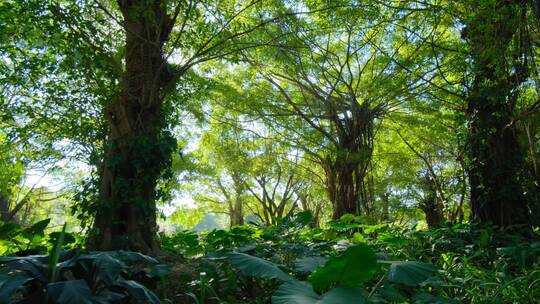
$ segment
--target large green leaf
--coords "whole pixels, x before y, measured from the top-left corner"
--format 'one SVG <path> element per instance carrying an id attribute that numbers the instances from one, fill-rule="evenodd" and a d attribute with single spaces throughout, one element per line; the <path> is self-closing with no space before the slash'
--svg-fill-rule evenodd
<path id="1" fill-rule="evenodd" d="M 49 298 L 53 303 L 62 304 L 92 304 L 92 292 L 90 288 L 84 280 L 73 280 L 69 281 L 65 281 L 47 284 L 47 289 Z"/>
<path id="2" fill-rule="evenodd" d="M 120 260 L 121 261 L 129 263 L 138 263 L 157 264 L 160 262 L 159 261 L 152 257 L 142 254 L 138 252 L 126 251 L 120 250 L 118 251 L 109 251 L 108 253 L 112 256 Z"/>
<path id="3" fill-rule="evenodd" d="M 326 257 L 315 256 L 311 256 L 309 257 L 305 257 L 298 259 L 295 263 L 295 269 L 300 272 L 310 273 L 317 269 L 318 268 L 324 266 L 328 260 Z"/>
<path id="4" fill-rule="evenodd" d="M 18 272 L 14 273 L 7 270 L 3 269 L 2 273 L 0 273 L 0 303 L 11 303 L 10 299 L 13 295 L 18 290 L 23 287 L 24 284 L 33 279 L 34 278 L 23 272 Z"/>
<path id="5" fill-rule="evenodd" d="M 20 271 L 25 271 L 28 275 L 33 277 L 38 278 L 43 281 L 48 281 L 49 270 L 48 265 L 42 262 L 44 261 L 39 258 L 43 256 L 29 256 L 27 257 L 22 257 L 19 259 L 8 263 L 9 269 Z"/>
<path id="6" fill-rule="evenodd" d="M 272 304 L 299 304 L 316 303 L 317 300 L 319 300 L 319 296 L 314 292 L 312 286 L 307 282 L 294 281 L 290 281 L 281 285 L 272 296 Z"/>
<path id="7" fill-rule="evenodd" d="M 52 249 L 51 254 L 49 260 L 50 282 L 55 282 L 58 276 L 57 265 L 59 261 L 62 249 L 63 241 L 65 234 L 67 223 L 64 223 L 62 231 Z"/>
<path id="8" fill-rule="evenodd" d="M 16 223 L 10 222 L 0 222 L 0 239 L 9 239 L 14 236 L 18 234 L 20 231 L 20 225 Z"/>
<path id="9" fill-rule="evenodd" d="M 75 234 L 69 233 L 64 233 L 64 235 L 62 245 L 65 245 L 75 243 L 77 240 L 74 235 Z M 54 245 L 60 237 L 62 234 L 63 233 L 59 231 L 57 232 L 53 232 L 48 235 L 49 237 L 48 243 L 49 241 L 49 243 Z"/>
<path id="10" fill-rule="evenodd" d="M 110 252 L 93 252 L 89 254 L 80 255 L 79 260 L 83 261 L 87 260 L 90 261 L 97 270 L 97 275 L 98 279 L 102 280 L 106 285 L 111 285 L 116 282 L 118 277 L 126 265 L 121 261 L 113 256 L 112 256 Z"/>
<path id="11" fill-rule="evenodd" d="M 123 287 L 127 290 L 131 297 L 137 301 L 136 303 L 146 303 L 159 304 L 160 302 L 159 298 L 151 291 L 144 286 L 132 280 L 120 280 L 116 285 Z"/>
<path id="12" fill-rule="evenodd" d="M 433 265 L 425 263 L 420 262 L 408 261 L 378 261 L 381 263 L 387 263 L 391 265 L 387 275 L 388 280 L 395 283 L 398 283 L 410 286 L 416 286 L 425 281 L 436 273 L 437 269 Z"/>
<path id="13" fill-rule="evenodd" d="M 46 219 L 33 224 L 32 226 L 25 229 L 21 231 L 21 236 L 31 241 L 45 237 L 44 236 L 44 231 L 48 225 L 50 223 L 51 219 Z"/>
<path id="14" fill-rule="evenodd" d="M 358 244 L 347 249 L 339 256 L 330 258 L 326 264 L 322 267 L 317 269 L 309 278 L 315 289 L 320 291 L 334 284 L 350 287 L 357 287 L 369 280 L 373 275 L 377 269 L 377 264 L 375 252 L 368 246 L 364 244 Z"/>
<path id="15" fill-rule="evenodd" d="M 104 289 L 97 295 L 92 297 L 93 303 L 96 304 L 106 304 L 115 303 L 128 297 L 128 293 L 123 293 L 115 292 L 105 289 Z"/>
<path id="16" fill-rule="evenodd" d="M 233 252 L 226 255 L 227 259 L 235 269 L 239 270 L 243 275 L 264 279 L 277 279 L 283 281 L 290 281 L 294 279 L 282 270 L 281 270 L 277 264 L 273 263 L 257 257 L 242 253 Z"/>
<path id="17" fill-rule="evenodd" d="M 339 304 L 352 303 L 359 304 L 366 303 L 366 300 L 361 289 L 356 288 L 338 287 L 332 289 L 327 293 L 320 296 L 315 293 L 312 287 L 308 282 L 292 281 L 282 284 L 277 291 L 272 295 L 272 304 Z"/>
<path id="18" fill-rule="evenodd" d="M 323 295 L 319 303 L 324 304 L 338 304 L 349 303 L 362 304 L 367 302 L 363 294 L 363 290 L 358 288 L 342 287 L 337 287 L 330 290 L 330 291 Z"/>

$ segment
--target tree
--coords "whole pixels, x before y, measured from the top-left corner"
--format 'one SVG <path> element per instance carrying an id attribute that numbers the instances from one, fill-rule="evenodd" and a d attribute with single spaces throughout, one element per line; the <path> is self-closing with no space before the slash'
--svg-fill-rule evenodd
<path id="1" fill-rule="evenodd" d="M 527 36 L 528 26 L 526 1 L 488 1 L 466 3 L 465 8 L 470 10 L 464 21 L 466 27 L 462 32 L 470 47 L 470 54 L 472 61 L 473 80 L 466 99 L 469 130 L 468 155 L 472 213 L 475 220 L 503 226 L 529 223 L 529 213 L 524 185 L 524 164 L 526 150 L 519 140 L 520 132 L 515 123 L 519 87 L 529 78 L 528 63 L 530 59 L 528 53 Z"/>
<path id="2" fill-rule="evenodd" d="M 176 149 L 176 141 L 168 129 L 167 115 L 170 104 L 165 103 L 167 95 L 181 77 L 195 65 L 199 63 L 233 54 L 245 49 L 267 44 L 267 41 L 249 42 L 241 39 L 278 17 L 272 14 L 261 15 L 254 13 L 262 6 L 261 2 L 242 2 L 222 5 L 221 1 L 212 2 L 182 1 L 173 5 L 167 1 L 137 1 L 119 0 L 118 4 L 125 36 L 123 72 L 121 77 L 119 94 L 105 106 L 104 113 L 107 120 L 108 132 L 104 150 L 104 159 L 99 169 L 100 182 L 99 191 L 99 205 L 89 243 L 91 248 L 104 250 L 126 248 L 148 253 L 157 251 L 159 247 L 155 239 L 156 225 L 155 212 L 156 186 L 160 178 L 170 176 L 172 154 Z M 294 12 L 284 11 L 289 14 Z"/>
<path id="3" fill-rule="evenodd" d="M 262 167 L 255 168 L 251 182 L 246 183 L 246 187 L 258 203 L 258 212 L 255 213 L 259 218 L 263 222 L 267 225 L 274 225 L 284 218 L 291 215 L 298 206 L 300 198 L 298 195 L 299 188 L 301 184 L 293 168 L 285 164 L 286 161 L 281 160 L 271 153 L 273 151 L 265 151 L 266 155 L 259 156 L 259 162 L 262 162 Z M 270 167 L 269 160 L 274 164 Z"/>
<path id="4" fill-rule="evenodd" d="M 365 8 L 346 8 L 335 13 L 321 14 L 311 22 L 298 21 L 286 27 L 296 26 L 296 33 L 289 43 L 295 47 L 259 54 L 246 55 L 247 60 L 272 87 L 263 89 L 265 93 L 252 95 L 253 99 L 261 98 L 262 104 L 255 100 L 254 115 L 265 116 L 269 124 L 279 124 L 282 130 L 287 130 L 287 135 L 292 136 L 296 146 L 301 149 L 324 169 L 327 194 L 333 204 L 334 218 L 338 218 L 347 213 L 370 213 L 370 203 L 373 199 L 370 194 L 367 178 L 372 158 L 377 129 L 386 114 L 411 94 L 418 79 L 401 66 L 393 63 L 391 57 L 401 52 L 402 66 L 414 60 L 415 52 L 405 53 L 401 50 L 403 37 L 396 35 L 393 20 L 399 16 L 370 2 Z M 328 30 L 340 35 L 327 35 Z M 381 14 L 372 14 L 377 8 Z"/>
<path id="5" fill-rule="evenodd" d="M 244 208 L 248 195 L 245 183 L 249 173 L 249 159 L 247 153 L 250 148 L 250 143 L 245 137 L 237 121 L 231 118 L 229 124 L 221 123 L 210 117 L 210 128 L 201 135 L 198 149 L 189 155 L 195 159 L 196 165 L 192 167 L 186 179 L 192 184 L 194 188 L 191 192 L 197 203 L 211 205 L 214 213 L 228 213 L 230 227 L 244 224 Z M 229 114 L 218 111 L 222 119 Z"/>
<path id="6" fill-rule="evenodd" d="M 6 138 L 6 134 L 0 131 L 0 214 L 0 221 L 16 221 L 16 215 L 24 206 L 27 202 L 27 196 L 19 200 L 17 194 L 18 190 L 24 177 L 26 167 L 22 160 L 21 153 L 17 150 L 15 145 Z"/>
<path id="7" fill-rule="evenodd" d="M 89 241 L 89 247 L 97 249 L 128 248 L 146 252 L 155 252 L 159 247 L 155 239 L 156 228 L 155 189 L 163 170 L 170 166 L 172 153 L 176 147 L 175 141 L 169 132 L 165 131 L 165 120 L 162 114 L 163 100 L 163 90 L 172 85 L 176 76 L 169 70 L 163 51 L 164 45 L 169 39 L 176 17 L 168 14 L 165 1 L 129 1 L 125 0 L 118 3 L 122 15 L 125 29 L 125 67 L 121 79 L 121 91 L 118 97 L 107 105 L 105 112 L 109 132 L 105 147 L 103 164 L 100 170 L 99 200 L 101 205 L 96 214 L 93 233 Z"/>

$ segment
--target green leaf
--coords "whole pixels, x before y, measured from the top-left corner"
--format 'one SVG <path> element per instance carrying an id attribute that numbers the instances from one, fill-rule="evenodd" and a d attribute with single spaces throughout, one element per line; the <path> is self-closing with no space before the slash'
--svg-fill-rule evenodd
<path id="1" fill-rule="evenodd" d="M 354 243 L 367 243 L 367 239 L 364 236 L 364 235 L 358 232 L 355 232 L 353 235 L 353 239 Z"/>
<path id="2" fill-rule="evenodd" d="M 70 281 L 65 281 L 47 284 L 48 297 L 53 303 L 62 304 L 92 304 L 92 292 L 90 288 L 84 280 L 74 280 Z"/>
<path id="3" fill-rule="evenodd" d="M 436 273 L 437 269 L 433 265 L 425 263 L 420 262 L 408 261 L 380 261 L 380 263 L 386 263 L 391 264 L 390 269 L 387 274 L 387 279 L 392 282 L 406 285 L 411 286 L 417 286 L 421 283 L 425 281 Z"/>
<path id="4" fill-rule="evenodd" d="M 347 223 L 351 223 L 355 221 L 356 217 L 355 215 L 347 213 L 347 214 L 342 215 L 339 220 L 340 222 Z"/>
<path id="5" fill-rule="evenodd" d="M 103 281 L 107 285 L 111 285 L 115 283 L 118 277 L 126 265 L 121 261 L 113 256 L 112 252 L 93 252 L 89 254 L 80 255 L 79 260 L 88 260 L 95 266 L 97 270 L 96 274 L 98 278 Z"/>
<path id="6" fill-rule="evenodd" d="M 334 304 L 355 303 L 359 304 L 366 303 L 366 300 L 361 289 L 355 288 L 337 287 L 332 289 L 327 293 L 320 296 L 316 294 L 310 284 L 306 282 L 295 281 L 291 281 L 283 284 L 279 287 L 277 291 L 272 295 L 272 304 Z"/>
<path id="7" fill-rule="evenodd" d="M 280 286 L 272 296 L 272 304 L 306 304 L 317 303 L 317 300 L 321 298 L 314 292 L 310 284 L 306 282 L 295 281 L 291 281 L 285 283 Z"/>
<path id="8" fill-rule="evenodd" d="M 168 275 L 171 271 L 170 267 L 164 264 L 160 264 L 153 267 L 149 274 L 152 278 L 162 278 Z"/>
<path id="9" fill-rule="evenodd" d="M 92 299 L 94 304 L 105 304 L 116 303 L 116 302 L 126 298 L 129 295 L 122 293 L 115 292 L 105 289 L 104 288 L 97 296 L 93 296 Z"/>
<path id="10" fill-rule="evenodd" d="M 37 238 L 43 238 L 44 236 L 44 231 L 48 225 L 50 223 L 51 219 L 46 219 L 36 223 L 30 227 L 27 228 L 21 231 L 21 236 L 28 240 L 32 241 Z"/>
<path id="11" fill-rule="evenodd" d="M 478 238 L 478 243 L 480 247 L 484 247 L 488 246 L 489 242 L 489 234 L 487 230 L 485 229 L 481 229 Z"/>
<path id="12" fill-rule="evenodd" d="M 350 247 L 339 256 L 330 258 L 324 267 L 318 269 L 308 278 L 316 290 L 322 290 L 334 284 L 337 284 L 350 287 L 357 287 L 368 281 L 373 275 L 377 269 L 377 264 L 375 252 L 368 246 L 364 244 L 360 244 Z"/>
<path id="13" fill-rule="evenodd" d="M 116 258 L 124 262 L 132 263 L 133 262 L 138 262 L 152 264 L 157 264 L 160 262 L 157 260 L 149 256 L 142 254 L 138 252 L 126 251 L 121 250 L 119 251 L 111 251 L 110 254 Z"/>
<path id="14" fill-rule="evenodd" d="M 366 300 L 362 293 L 363 292 L 360 288 L 341 287 L 337 287 L 332 289 L 328 293 L 324 294 L 319 302 L 323 304 L 333 304 L 350 303 L 354 303 L 361 304 L 366 303 Z"/>
<path id="15" fill-rule="evenodd" d="M 294 280 L 293 278 L 279 268 L 279 265 L 276 264 L 257 257 L 242 253 L 233 252 L 226 255 L 227 259 L 231 264 L 235 268 L 240 271 L 244 275 L 264 279 L 276 279 L 282 281 L 289 281 Z"/>
<path id="16" fill-rule="evenodd" d="M 31 276 L 35 278 L 39 278 L 41 280 L 48 280 L 49 276 L 49 271 L 48 264 L 43 263 L 44 259 L 43 256 L 29 256 L 25 257 L 21 257 L 8 263 L 8 267 L 13 270 L 20 270 L 24 271 Z"/>
<path id="17" fill-rule="evenodd" d="M 74 235 L 70 233 L 65 233 L 63 239 L 62 245 L 65 245 L 73 243 L 77 242 L 76 241 L 76 239 Z M 49 238 L 48 242 L 52 244 L 56 244 L 57 241 L 62 233 L 63 232 L 53 232 L 49 234 Z"/>
<path id="18" fill-rule="evenodd" d="M 0 226 L 0 239 L 9 239 L 19 233 L 20 225 L 16 223 L 10 222 L 3 222 Z"/>
<path id="19" fill-rule="evenodd" d="M 120 280 L 116 285 L 126 288 L 126 289 L 132 298 L 143 303 L 150 303 L 159 304 L 160 302 L 159 298 L 151 291 L 144 286 L 132 280 Z"/>
<path id="20" fill-rule="evenodd" d="M 304 257 L 297 260 L 295 264 L 295 269 L 300 272 L 310 273 L 317 269 L 318 268 L 324 266 L 328 260 L 326 257 L 314 256 L 316 257 Z"/>
<path id="21" fill-rule="evenodd" d="M 5 272 L 0 273 L 0 303 L 11 303 L 10 300 L 14 293 L 18 291 L 25 284 L 34 278 L 30 276 L 24 272 L 8 273 L 8 271 L 3 271 Z"/>
<path id="22" fill-rule="evenodd" d="M 293 217 L 298 226 L 305 226 L 310 224 L 313 220 L 313 215 L 311 211 L 308 210 L 297 213 Z"/>
<path id="23" fill-rule="evenodd" d="M 50 255 L 49 267 L 50 277 L 50 282 L 55 282 L 57 278 L 57 266 L 60 256 L 66 229 L 67 224 L 65 223 L 64 223 L 62 231 L 58 237 Z"/>

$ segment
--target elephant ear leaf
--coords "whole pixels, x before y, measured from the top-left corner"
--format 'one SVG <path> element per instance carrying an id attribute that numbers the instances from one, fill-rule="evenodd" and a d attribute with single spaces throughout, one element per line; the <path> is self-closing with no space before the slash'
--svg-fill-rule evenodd
<path id="1" fill-rule="evenodd" d="M 363 292 L 360 288 L 341 287 L 337 287 L 332 289 L 328 292 L 322 296 L 321 300 L 317 303 L 324 304 L 332 304 L 351 303 L 362 304 L 367 302 L 366 298 L 363 296 Z"/>
<path id="2" fill-rule="evenodd" d="M 14 273 L 9 271 L 4 271 L 0 273 L 0 303 L 11 303 L 11 297 L 21 288 L 29 281 L 33 279 L 33 277 L 29 276 L 24 272 L 18 272 Z"/>
<path id="3" fill-rule="evenodd" d="M 321 291 L 334 284 L 349 287 L 358 287 L 369 280 L 374 274 L 378 267 L 375 253 L 367 244 L 357 244 L 359 245 L 349 247 L 339 256 L 335 257 L 331 257 L 323 267 L 319 268 L 313 272 L 309 279 L 315 289 Z"/>
<path id="4" fill-rule="evenodd" d="M 47 284 L 47 289 L 49 298 L 53 303 L 64 304 L 92 304 L 92 292 L 90 288 L 84 280 L 74 280 L 70 281 L 65 281 Z"/>
<path id="5" fill-rule="evenodd" d="M 310 284 L 306 282 L 295 281 L 291 281 L 283 284 L 276 290 L 272 297 L 272 304 L 310 304 L 315 303 L 319 300 L 319 296 L 314 292 Z"/>
<path id="6" fill-rule="evenodd" d="M 279 265 L 265 260 L 257 257 L 246 254 L 233 252 L 226 255 L 227 259 L 232 266 L 238 270 L 244 275 L 257 278 L 264 279 L 275 279 L 286 282 L 289 281 L 294 280 L 292 277 L 279 268 Z"/>
<path id="7" fill-rule="evenodd" d="M 366 303 L 366 300 L 362 293 L 362 290 L 358 288 L 338 287 L 332 289 L 321 296 L 315 293 L 311 285 L 308 282 L 293 281 L 285 283 L 279 287 L 272 297 L 272 304 L 332 304 L 355 303 L 359 304 Z"/>
<path id="8" fill-rule="evenodd" d="M 84 261 L 90 261 L 97 270 L 97 278 L 102 281 L 107 285 L 111 285 L 115 282 L 122 271 L 126 266 L 123 262 L 119 260 L 113 255 L 109 252 L 95 252 L 79 256 L 79 260 Z"/>
<path id="9" fill-rule="evenodd" d="M 20 229 L 21 228 L 19 224 L 10 222 L 0 222 L 0 239 L 10 239 L 10 238 L 15 236 L 21 232 Z"/>
<path id="10" fill-rule="evenodd" d="M 316 269 L 325 265 L 328 259 L 326 257 L 316 256 L 307 256 L 309 257 L 304 257 L 297 260 L 295 264 L 295 269 L 300 272 L 309 273 L 310 273 L 316 270 Z"/>
<path id="11" fill-rule="evenodd" d="M 51 219 L 47 219 L 40 221 L 25 229 L 21 231 L 21 236 L 28 240 L 32 241 L 36 239 L 40 239 L 44 237 L 45 230 L 49 223 L 50 223 Z"/>
<path id="12" fill-rule="evenodd" d="M 159 298 L 151 291 L 144 286 L 132 280 L 121 280 L 117 285 L 122 287 L 126 289 L 130 296 L 138 303 L 144 303 L 159 304 L 160 302 Z"/>
<path id="13" fill-rule="evenodd" d="M 382 263 L 386 263 L 390 264 L 390 268 L 387 274 L 387 279 L 392 282 L 402 284 L 409 286 L 417 286 L 431 277 L 438 271 L 433 265 L 425 263 L 412 261 L 379 261 Z"/>

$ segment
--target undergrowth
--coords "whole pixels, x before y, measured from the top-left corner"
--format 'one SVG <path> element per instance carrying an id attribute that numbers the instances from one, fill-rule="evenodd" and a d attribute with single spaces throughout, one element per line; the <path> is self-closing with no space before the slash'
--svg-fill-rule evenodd
<path id="1" fill-rule="evenodd" d="M 215 230 L 200 234 L 189 231 L 179 231 L 172 235 L 160 235 L 163 254 L 157 258 L 126 251 L 88 252 L 82 246 L 83 240 L 80 236 L 62 231 L 46 232 L 47 220 L 26 228 L 10 223 L 0 223 L 0 247 L 4 256 L 0 258 L 0 303 L 219 303 L 327 304 L 350 303 L 536 303 L 540 297 L 540 239 L 538 231 L 517 227 L 499 229 L 495 227 L 458 224 L 422 231 L 413 226 L 395 226 L 389 223 L 376 224 L 368 223 L 365 218 L 347 215 L 323 228 L 310 228 L 311 217 L 310 213 L 299 213 L 272 226 L 245 225 L 226 230 Z"/>

